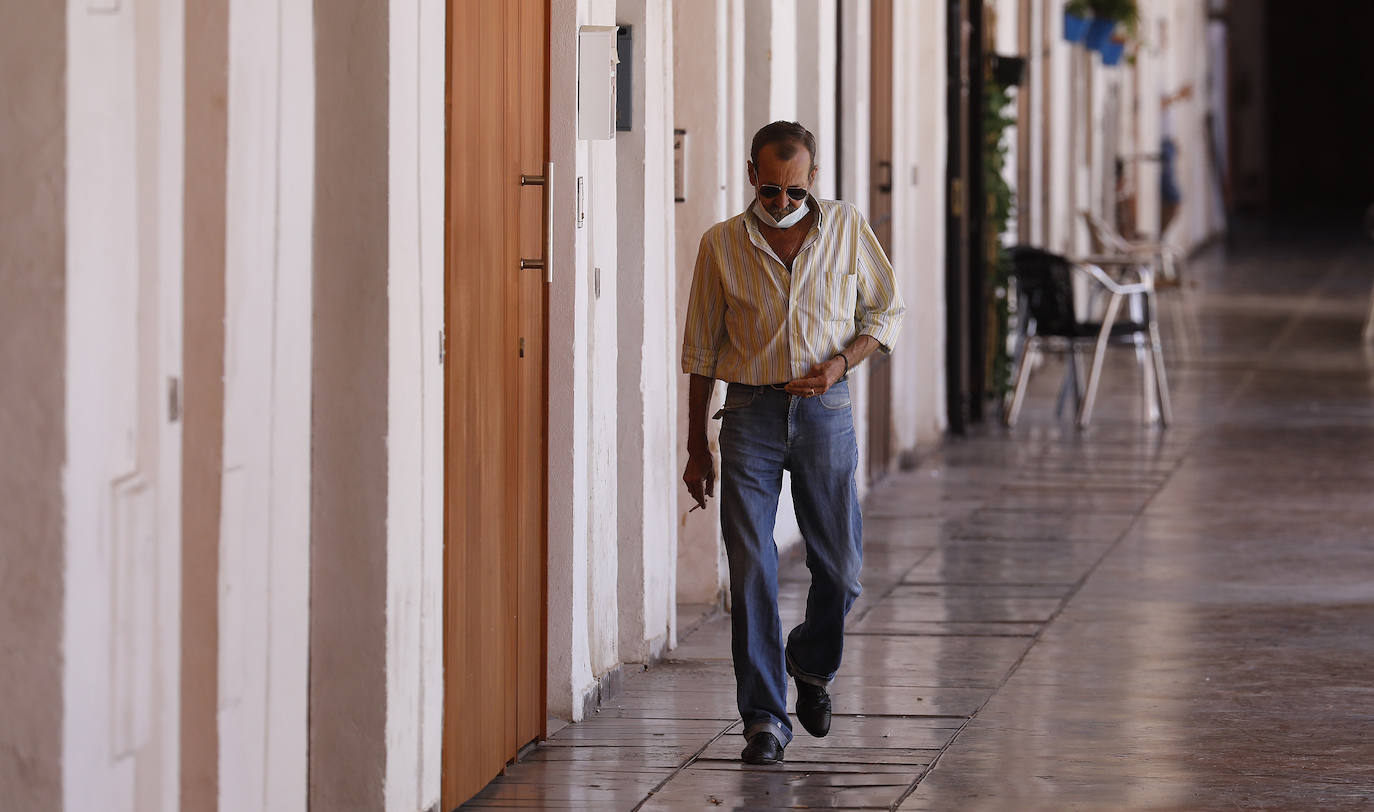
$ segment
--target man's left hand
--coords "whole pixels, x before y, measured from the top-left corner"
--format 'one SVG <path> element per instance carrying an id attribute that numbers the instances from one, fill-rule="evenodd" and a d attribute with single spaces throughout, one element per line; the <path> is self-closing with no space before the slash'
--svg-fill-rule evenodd
<path id="1" fill-rule="evenodd" d="M 837 356 L 826 361 L 814 365 L 805 376 L 793 380 L 784 385 L 784 390 L 793 395 L 804 397 L 814 397 L 823 394 L 844 375 L 844 361 Z"/>

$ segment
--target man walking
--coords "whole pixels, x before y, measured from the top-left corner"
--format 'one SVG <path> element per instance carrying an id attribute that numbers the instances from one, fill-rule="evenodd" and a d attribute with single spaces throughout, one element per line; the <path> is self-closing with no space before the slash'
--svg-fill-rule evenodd
<path id="1" fill-rule="evenodd" d="M 793 735 L 786 707 L 787 675 L 797 681 L 797 716 L 807 731 L 818 738 L 829 733 L 831 708 L 828 686 L 841 664 L 844 618 L 860 592 L 862 525 L 855 481 L 857 450 L 846 374 L 877 349 L 890 353 L 905 310 L 889 262 L 870 227 L 850 203 L 817 200 L 809 193 L 817 174 L 815 137 L 798 123 L 778 121 L 761 128 L 753 139 L 747 173 L 756 198 L 745 212 L 710 228 L 701 240 L 689 302 L 682 356 L 682 371 L 690 375 L 688 457 L 683 481 L 699 506 L 714 493 L 715 473 L 707 439 L 707 406 L 716 379 L 729 383 L 721 420 L 721 520 L 731 579 L 732 647 L 739 709 L 747 742 L 741 758 L 751 764 L 778 764 Z M 783 641 L 777 599 L 777 551 L 773 531 L 784 470 L 791 472 L 792 492 L 812 578 L 804 620 Z"/>

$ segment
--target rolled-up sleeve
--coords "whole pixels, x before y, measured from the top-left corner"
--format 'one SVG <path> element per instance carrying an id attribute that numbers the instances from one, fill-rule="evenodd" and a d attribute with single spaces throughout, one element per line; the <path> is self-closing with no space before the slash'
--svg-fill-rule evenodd
<path id="1" fill-rule="evenodd" d="M 858 334 L 871 336 L 879 342 L 881 352 L 890 354 L 897 338 L 906 309 L 897 286 L 892 266 L 869 224 L 861 221 L 858 238 L 858 271 L 857 308 Z"/>
<path id="2" fill-rule="evenodd" d="M 682 372 L 714 378 L 721 350 L 726 339 L 724 291 L 721 282 L 719 265 L 714 256 L 712 232 L 708 231 L 702 238 L 697 256 L 687 310 L 681 360 Z"/>

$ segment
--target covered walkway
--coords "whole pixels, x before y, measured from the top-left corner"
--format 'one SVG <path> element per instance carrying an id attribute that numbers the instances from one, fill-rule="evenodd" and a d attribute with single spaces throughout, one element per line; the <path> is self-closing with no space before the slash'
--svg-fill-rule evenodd
<path id="1" fill-rule="evenodd" d="M 1017 429 L 949 440 L 911 472 L 889 477 L 866 503 L 865 591 L 852 615 L 844 668 L 832 689 L 837 715 L 829 738 L 813 740 L 800 730 L 780 768 L 740 765 L 726 618 L 707 619 L 661 665 L 630 677 L 598 715 L 559 731 L 470 802 L 475 807 L 642 809 L 778 808 L 1057 809 L 1365 808 L 1374 802 L 1374 379 L 1374 355 L 1360 339 L 1374 263 L 1369 244 L 1305 232 L 1290 239 L 1236 239 L 1193 263 L 1189 307 L 1198 331 L 1188 352 L 1172 347 L 1170 369 L 1177 423 L 1167 431 L 1142 426 L 1133 356 L 1122 352 L 1111 362 L 1093 427 L 1081 434 L 1052 414 L 1057 369 L 1042 371 Z M 783 584 L 784 623 L 795 622 L 804 600 L 805 570 L 794 562 Z"/>

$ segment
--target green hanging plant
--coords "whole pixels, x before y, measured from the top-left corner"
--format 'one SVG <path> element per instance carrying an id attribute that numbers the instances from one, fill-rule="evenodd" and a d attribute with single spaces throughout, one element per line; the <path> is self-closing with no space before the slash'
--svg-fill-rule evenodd
<path id="1" fill-rule="evenodd" d="M 1127 40 L 1135 40 L 1139 25 L 1139 9 L 1137 0 L 1071 0 L 1071 4 L 1081 2 L 1088 9 L 1087 13 L 1095 18 L 1115 21 L 1117 25 L 1117 31 Z"/>
<path id="2" fill-rule="evenodd" d="M 984 149 L 984 187 L 987 193 L 985 241 L 987 276 L 985 289 L 991 294 L 987 297 L 985 379 L 988 383 L 988 395 L 1001 399 L 1010 391 L 1012 359 L 1007 348 L 1011 297 L 1010 293 L 1011 261 L 1009 253 L 1002 245 L 1014 203 L 1014 194 L 1003 176 L 1008 151 L 1005 134 L 1017 122 L 1009 110 L 1011 103 L 1009 88 L 994 81 L 990 70 L 984 85 L 983 126 L 985 138 Z"/>

